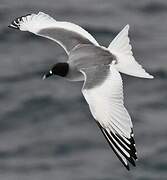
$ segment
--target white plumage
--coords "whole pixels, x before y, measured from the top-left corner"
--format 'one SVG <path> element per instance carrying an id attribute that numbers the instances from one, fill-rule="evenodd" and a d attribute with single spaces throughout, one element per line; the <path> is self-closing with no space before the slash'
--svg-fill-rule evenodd
<path id="1" fill-rule="evenodd" d="M 135 160 L 137 160 L 135 144 L 133 136 L 132 124 L 131 119 L 125 107 L 124 108 L 122 79 L 119 72 L 138 77 L 147 78 L 153 78 L 153 76 L 147 73 L 138 62 L 134 59 L 128 35 L 129 25 L 126 26 L 114 39 L 110 44 L 108 48 L 103 47 L 99 45 L 92 35 L 78 25 L 72 23 L 57 21 L 45 13 L 40 12 L 37 14 L 32 14 L 21 17 L 13 21 L 10 27 L 18 29 L 22 31 L 28 31 L 32 33 L 55 41 L 64 48 L 69 57 L 68 61 L 69 71 L 66 77 L 67 79 L 79 81 L 84 79 L 84 84 L 82 90 L 84 96 L 89 105 L 92 114 L 103 134 L 111 147 L 117 156 L 127 169 L 129 169 L 129 162 L 135 166 Z"/>

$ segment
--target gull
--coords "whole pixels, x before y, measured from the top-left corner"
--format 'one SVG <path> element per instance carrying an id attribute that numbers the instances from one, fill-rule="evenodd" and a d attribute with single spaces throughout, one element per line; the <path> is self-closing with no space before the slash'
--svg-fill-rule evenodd
<path id="1" fill-rule="evenodd" d="M 122 73 L 136 77 L 152 79 L 154 77 L 146 72 L 142 67 L 135 59 L 132 52 L 132 46 L 131 46 L 128 34 L 129 30 L 129 25 L 126 25 L 123 29 L 112 41 L 107 48 L 100 45 L 93 36 L 81 27 L 73 23 L 61 21 L 57 21 L 48 15 L 40 11 L 38 14 L 29 14 L 15 19 L 9 26 L 9 27 L 23 31 L 28 31 L 36 35 L 44 37 L 54 41 L 60 45 L 65 51 L 68 56 L 67 62 L 59 62 L 53 65 L 51 69 L 44 75 L 43 79 L 47 78 L 53 75 L 57 75 L 65 78 L 71 81 L 84 81 L 82 92 L 89 106 L 92 116 L 112 149 L 118 158 L 126 168 L 127 170 L 131 170 L 129 164 L 136 166 L 137 155 L 134 138 L 132 121 L 129 114 L 124 105 L 123 88 L 122 79 L 120 73 Z"/>

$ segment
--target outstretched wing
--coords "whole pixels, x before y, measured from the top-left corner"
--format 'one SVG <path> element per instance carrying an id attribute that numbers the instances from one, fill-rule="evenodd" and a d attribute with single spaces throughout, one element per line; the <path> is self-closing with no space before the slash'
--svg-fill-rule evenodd
<path id="1" fill-rule="evenodd" d="M 69 22 L 65 22 L 57 21 L 48 15 L 42 12 L 37 13 L 39 14 L 29 14 L 18 18 L 13 21 L 9 26 L 9 27 L 21 30 L 22 31 L 28 31 L 35 34 L 52 40 L 55 41 L 63 47 L 67 53 L 68 54 L 76 45 L 81 44 L 93 44 L 98 45 L 97 41 L 95 40 L 91 34 L 90 34 L 85 30 L 79 26 L 75 24 Z"/>
<path id="2" fill-rule="evenodd" d="M 135 160 L 137 159 L 136 152 L 135 144 L 133 136 L 132 124 L 131 119 L 124 105 L 123 100 L 123 95 L 122 80 L 119 72 L 115 69 L 114 65 L 110 65 L 106 66 L 96 66 L 89 68 L 81 70 L 85 77 L 85 81 L 82 90 L 84 96 L 89 105 L 92 114 L 101 130 L 108 142 L 111 147 L 119 159 L 129 171 L 129 162 L 135 166 Z"/>

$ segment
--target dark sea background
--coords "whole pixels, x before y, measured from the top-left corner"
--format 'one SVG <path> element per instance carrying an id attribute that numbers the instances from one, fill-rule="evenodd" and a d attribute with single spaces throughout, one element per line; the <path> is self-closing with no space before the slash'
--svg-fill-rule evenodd
<path id="1" fill-rule="evenodd" d="M 167 180 L 167 0 L 142 0 L 138 1 L 130 0 L 0 0 L 0 180 L 118 180 Z M 130 35 L 135 57 L 149 72 L 155 76 L 154 80 L 141 79 L 123 75 L 124 87 L 125 104 L 132 118 L 139 160 L 136 168 L 131 168 L 130 173 L 125 169 L 112 151 L 98 128 L 91 115 L 87 104 L 81 92 L 82 83 L 72 83 L 58 77 L 56 77 L 43 81 L 42 76 L 53 64 L 59 61 L 66 61 L 67 57 L 62 48 L 58 46 L 55 42 L 42 38 L 36 36 L 26 32 L 20 32 L 7 27 L 13 19 L 19 16 L 39 11 L 42 11 L 49 14 L 58 20 L 73 22 L 80 25 L 90 32 L 98 41 L 101 45 L 108 46 L 109 44 L 116 35 L 126 24 L 130 23 Z"/>

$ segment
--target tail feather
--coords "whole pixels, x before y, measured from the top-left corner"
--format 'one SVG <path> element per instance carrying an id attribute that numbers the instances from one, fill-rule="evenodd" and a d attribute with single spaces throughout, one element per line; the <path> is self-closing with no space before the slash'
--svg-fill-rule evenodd
<path id="1" fill-rule="evenodd" d="M 133 56 L 132 47 L 130 43 L 129 36 L 128 38 L 129 25 L 126 25 L 122 31 L 118 34 L 110 44 L 108 48 L 111 53 L 115 55 L 117 59 L 117 63 L 115 65 L 118 71 L 119 71 L 126 74 L 134 76 L 143 78 L 147 78 L 152 79 L 153 77 L 153 76 L 146 72 L 142 66 L 137 62 Z"/>

